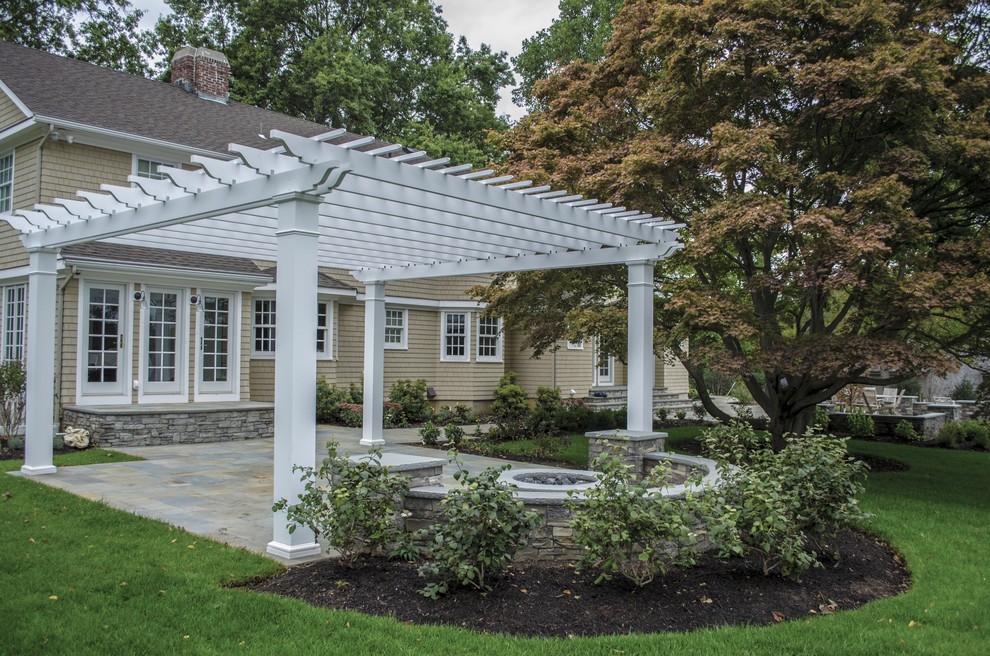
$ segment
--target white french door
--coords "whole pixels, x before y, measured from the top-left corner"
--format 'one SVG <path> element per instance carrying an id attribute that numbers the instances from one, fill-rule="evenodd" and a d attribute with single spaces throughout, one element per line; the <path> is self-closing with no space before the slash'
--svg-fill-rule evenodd
<path id="1" fill-rule="evenodd" d="M 186 306 L 184 290 L 148 287 L 144 290 L 141 325 L 142 340 L 140 352 L 142 381 L 141 386 L 141 400 L 145 402 L 187 402 L 187 365 L 188 359 Z"/>
<path id="2" fill-rule="evenodd" d="M 613 386 L 615 383 L 614 379 L 615 367 L 615 360 L 613 356 L 606 356 L 603 358 L 596 340 L 594 351 L 595 366 L 594 373 L 594 386 Z"/>
<path id="3" fill-rule="evenodd" d="M 130 403 L 130 360 L 128 347 L 130 328 L 129 297 L 126 285 L 109 284 L 83 281 L 80 291 L 79 316 L 79 355 L 77 379 L 77 401 L 82 404 L 93 403 Z"/>
<path id="4" fill-rule="evenodd" d="M 197 400 L 237 400 L 239 390 L 237 361 L 238 357 L 239 333 L 237 329 L 239 311 L 236 294 L 203 292 L 200 297 L 197 320 L 197 361 L 196 396 Z"/>

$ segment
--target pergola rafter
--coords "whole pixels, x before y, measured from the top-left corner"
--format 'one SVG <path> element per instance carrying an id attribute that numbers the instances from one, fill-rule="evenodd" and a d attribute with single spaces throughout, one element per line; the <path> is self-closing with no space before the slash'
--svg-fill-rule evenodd
<path id="1" fill-rule="evenodd" d="M 231 144 L 233 158 L 193 157 L 197 170 L 160 166 L 165 180 L 130 177 L 131 187 L 103 185 L 103 193 L 79 192 L 77 199 L 62 199 L 5 217 L 21 234 L 29 255 L 28 407 L 25 474 L 53 473 L 51 445 L 56 268 L 59 249 L 75 244 L 103 241 L 192 252 L 223 254 L 277 262 L 276 305 L 275 498 L 294 498 L 302 488 L 291 467 L 315 465 L 315 339 L 318 267 L 345 268 L 364 285 L 365 323 L 363 445 L 382 444 L 385 283 L 389 281 L 622 263 L 629 268 L 629 431 L 652 430 L 653 350 L 653 264 L 679 248 L 676 224 L 648 214 L 506 176 L 429 157 L 424 153 L 335 130 L 311 139 L 273 130 L 271 137 L 280 145 L 266 150 Z M 311 555 L 320 549 L 307 530 L 287 531 L 283 512 L 276 515 L 270 552 L 289 558 Z"/>

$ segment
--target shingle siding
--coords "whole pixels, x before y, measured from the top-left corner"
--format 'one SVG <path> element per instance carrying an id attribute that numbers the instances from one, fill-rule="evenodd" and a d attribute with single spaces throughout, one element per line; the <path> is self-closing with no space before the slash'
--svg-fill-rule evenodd
<path id="1" fill-rule="evenodd" d="M 0 92 L 0 130 L 10 127 L 22 121 L 27 118 L 25 115 L 9 97 L 4 93 Z"/>

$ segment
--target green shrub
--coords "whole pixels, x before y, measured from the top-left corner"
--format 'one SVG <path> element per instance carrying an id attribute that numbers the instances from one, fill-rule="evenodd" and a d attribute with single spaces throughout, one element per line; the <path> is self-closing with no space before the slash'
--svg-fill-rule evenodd
<path id="1" fill-rule="evenodd" d="M 442 502 L 437 531 L 430 549 L 431 560 L 420 567 L 419 572 L 424 578 L 439 577 L 441 581 L 428 583 L 420 592 L 427 597 L 434 598 L 447 592 L 452 581 L 482 591 L 490 591 L 492 577 L 500 575 L 510 563 L 532 529 L 539 525 L 541 519 L 534 513 L 526 510 L 522 501 L 515 497 L 515 485 L 505 486 L 497 479 L 509 466 L 498 468 L 488 468 L 476 475 L 468 473 L 457 461 L 458 471 L 453 475 L 461 485 L 450 490 Z"/>
<path id="2" fill-rule="evenodd" d="M 710 427 L 701 432 L 698 439 L 704 453 L 709 457 L 717 461 L 740 467 L 745 467 L 761 461 L 771 449 L 771 437 L 768 432 L 755 430 L 752 426 L 746 423 L 736 421 Z"/>
<path id="3" fill-rule="evenodd" d="M 434 413 L 426 395 L 426 381 L 421 379 L 414 381 L 403 379 L 395 382 L 389 394 L 389 401 L 398 404 L 401 408 L 400 412 L 401 420 L 407 423 L 418 423 L 433 418 Z"/>
<path id="4" fill-rule="evenodd" d="M 820 406 L 816 406 L 815 410 L 814 427 L 819 430 L 824 432 L 829 429 L 830 421 L 829 411 L 825 408 Z"/>
<path id="5" fill-rule="evenodd" d="M 873 437 L 875 433 L 875 427 L 873 417 L 867 413 L 857 410 L 847 415 L 849 432 L 854 436 L 859 437 Z"/>
<path id="6" fill-rule="evenodd" d="M 0 364 L 0 446 L 6 449 L 10 447 L 10 439 L 14 437 L 18 429 L 24 421 L 25 405 L 26 373 L 22 364 L 15 360 L 9 360 Z"/>
<path id="7" fill-rule="evenodd" d="M 441 429 L 432 422 L 427 421 L 420 429 L 419 434 L 424 445 L 433 446 L 438 444 L 441 434 Z"/>
<path id="8" fill-rule="evenodd" d="M 971 443 L 982 446 L 990 442 L 990 423 L 982 420 L 975 420 L 971 419 L 959 423 L 961 441 Z"/>
<path id="9" fill-rule="evenodd" d="M 360 426 L 363 418 L 354 416 L 354 406 L 360 406 L 363 402 L 363 392 L 360 386 L 351 383 L 347 388 L 339 388 L 335 385 L 329 384 L 323 376 L 317 379 L 316 394 L 316 407 L 317 421 L 323 423 L 343 424 L 350 426 Z"/>
<path id="10" fill-rule="evenodd" d="M 668 408 L 659 408 L 655 410 L 655 418 L 661 425 L 668 421 L 670 412 Z"/>
<path id="11" fill-rule="evenodd" d="M 706 411 L 703 405 L 699 402 L 694 402 L 696 403 L 692 403 L 692 412 L 695 419 L 701 421 L 706 415 Z"/>
<path id="12" fill-rule="evenodd" d="M 290 505 L 288 499 L 281 499 L 273 505 L 273 512 L 285 510 L 289 521 L 288 529 L 291 534 L 300 525 L 310 528 L 315 534 L 324 536 L 330 546 L 339 551 L 343 562 L 352 565 L 367 555 L 384 554 L 388 555 L 413 553 L 410 540 L 400 525 L 402 500 L 409 487 L 407 478 L 391 473 L 387 467 L 381 466 L 381 449 L 373 449 L 367 458 L 354 463 L 345 455 L 339 455 L 336 442 L 328 442 L 328 455 L 318 469 L 294 466 L 293 471 L 301 472 L 305 488 L 297 503 Z"/>
<path id="13" fill-rule="evenodd" d="M 952 400 L 960 400 L 975 401 L 977 398 L 977 392 L 973 383 L 967 379 L 963 379 L 953 388 L 949 395 Z"/>
<path id="14" fill-rule="evenodd" d="M 579 570 L 590 569 L 597 572 L 596 584 L 610 580 L 616 575 L 622 576 L 640 588 L 647 585 L 658 575 L 663 576 L 671 564 L 693 565 L 697 554 L 698 534 L 695 527 L 700 519 L 696 497 L 673 499 L 651 492 L 649 488 L 658 486 L 669 471 L 658 465 L 644 482 L 634 482 L 631 472 L 619 458 L 604 452 L 593 463 L 593 468 L 599 471 L 597 485 L 585 492 L 582 500 L 573 491 L 565 502 L 565 508 L 575 514 L 569 525 L 575 532 L 574 542 L 582 548 L 582 557 L 578 565 Z"/>
<path id="15" fill-rule="evenodd" d="M 732 395 L 741 405 L 751 405 L 755 402 L 753 397 L 748 388 L 743 385 L 737 385 L 734 389 Z"/>
<path id="16" fill-rule="evenodd" d="M 918 442 L 923 440 L 923 435 L 919 434 L 911 422 L 903 418 L 902 420 L 898 421 L 893 430 L 894 436 L 905 441 L 912 442 Z"/>
<path id="17" fill-rule="evenodd" d="M 943 425 L 935 439 L 935 444 L 944 447 L 954 448 L 963 441 L 962 431 L 960 425 L 954 422 L 950 422 Z"/>
<path id="18" fill-rule="evenodd" d="M 508 372 L 501 377 L 497 387 L 494 392 L 495 399 L 492 405 L 492 412 L 496 419 L 512 419 L 526 415 L 529 409 L 528 397 L 525 391 L 517 382 L 517 374 L 513 372 Z"/>
<path id="19" fill-rule="evenodd" d="M 444 430 L 446 441 L 448 445 L 456 448 L 460 445 L 464 437 L 464 430 L 459 426 L 455 424 L 452 424 L 447 426 Z"/>

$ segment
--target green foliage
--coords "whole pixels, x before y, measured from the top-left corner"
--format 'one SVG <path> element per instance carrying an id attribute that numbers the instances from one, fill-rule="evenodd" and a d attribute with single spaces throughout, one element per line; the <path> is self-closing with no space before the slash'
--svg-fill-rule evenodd
<path id="1" fill-rule="evenodd" d="M 424 578 L 437 578 L 441 580 L 429 583 L 419 592 L 432 599 L 447 592 L 451 583 L 483 591 L 490 591 L 492 578 L 501 574 L 510 563 L 532 529 L 539 525 L 541 519 L 534 513 L 526 510 L 522 501 L 515 496 L 515 485 L 505 486 L 498 481 L 499 475 L 510 467 L 488 468 L 478 474 L 471 474 L 457 462 L 458 470 L 453 476 L 461 485 L 450 490 L 442 502 L 437 531 L 430 547 L 430 561 L 421 566 L 419 572 Z"/>
<path id="2" fill-rule="evenodd" d="M 18 429 L 24 422 L 25 408 L 26 371 L 21 363 L 15 360 L 9 360 L 0 364 L 0 447 L 9 448 L 11 439 L 15 436 Z"/>
<path id="3" fill-rule="evenodd" d="M 952 400 L 968 400 L 975 401 L 977 398 L 977 392 L 973 383 L 968 379 L 963 379 L 953 388 L 949 395 Z"/>
<path id="4" fill-rule="evenodd" d="M 441 433 L 441 429 L 431 421 L 427 421 L 419 430 L 423 445 L 433 446 L 438 444 Z"/>
<path id="5" fill-rule="evenodd" d="M 978 447 L 986 448 L 990 443 L 990 422 L 982 419 L 969 419 L 958 423 L 960 442 L 970 443 Z"/>
<path id="6" fill-rule="evenodd" d="M 414 381 L 403 379 L 395 382 L 389 394 L 389 401 L 400 405 L 398 421 L 406 423 L 418 423 L 432 418 L 434 414 L 433 410 L 428 401 L 426 394 L 426 381 L 422 379 Z"/>
<path id="7" fill-rule="evenodd" d="M 353 406 L 363 404 L 363 393 L 361 387 L 353 384 L 345 388 L 338 388 L 335 384 L 330 385 L 322 375 L 317 381 L 316 394 L 316 405 L 317 421 L 323 423 L 336 423 L 348 425 L 353 425 Z M 356 425 L 360 425 L 359 419 Z"/>
<path id="8" fill-rule="evenodd" d="M 851 435 L 858 437 L 873 437 L 875 433 L 875 427 L 873 417 L 862 410 L 855 410 L 847 415 L 848 428 Z"/>
<path id="9" fill-rule="evenodd" d="M 464 404 L 457 404 L 453 407 L 446 405 L 441 406 L 434 419 L 437 424 L 443 426 L 451 424 L 465 424 L 474 423 L 477 418 L 468 406 Z"/>
<path id="10" fill-rule="evenodd" d="M 698 498 L 690 495 L 682 499 L 667 498 L 649 489 L 660 484 L 669 470 L 658 466 L 645 481 L 635 482 L 629 469 L 619 458 L 604 452 L 591 465 L 598 473 L 598 484 L 583 493 L 583 499 L 573 491 L 565 502 L 565 508 L 575 514 L 569 525 L 575 532 L 574 542 L 582 548 L 582 557 L 579 563 L 579 570 L 589 569 L 598 572 L 596 583 L 610 580 L 617 574 L 641 588 L 649 583 L 658 575 L 663 576 L 671 564 L 694 565 L 698 542 L 697 524 L 701 515 Z"/>
<path id="11" fill-rule="evenodd" d="M 455 448 L 459 446 L 463 440 L 465 434 L 463 428 L 455 424 L 450 424 L 444 430 L 444 434 L 448 445 Z"/>
<path id="12" fill-rule="evenodd" d="M 524 389 L 516 382 L 518 377 L 516 373 L 510 371 L 502 376 L 494 392 L 495 399 L 492 404 L 492 412 L 496 419 L 521 417 L 527 413 L 529 408 L 527 395 Z"/>
<path id="13" fill-rule="evenodd" d="M 905 419 L 898 421 L 893 430 L 894 436 L 908 442 L 919 442 L 923 440 L 923 436 L 916 430 L 911 422 Z"/>
<path id="14" fill-rule="evenodd" d="M 963 441 L 961 428 L 958 422 L 948 422 L 942 426 L 935 439 L 935 444 L 945 447 L 954 448 Z"/>
<path id="15" fill-rule="evenodd" d="M 775 571 L 786 577 L 797 578 L 807 569 L 818 564 L 818 552 L 806 550 L 807 543 L 820 546 L 840 529 L 852 526 L 869 518 L 859 507 L 857 497 L 863 490 L 861 480 L 865 475 L 866 465 L 847 456 L 847 440 L 810 432 L 802 437 L 788 439 L 780 452 L 772 451 L 770 434 L 756 431 L 747 425 L 736 424 L 706 429 L 699 438 L 708 454 L 721 463 L 726 486 L 709 494 L 713 507 L 737 510 L 735 529 L 724 534 L 736 532 L 745 550 L 760 555 L 765 575 Z M 732 539 L 722 538 L 726 544 L 733 544 Z"/>
<path id="16" fill-rule="evenodd" d="M 661 424 L 665 423 L 668 420 L 670 413 L 669 409 L 661 407 L 655 410 L 655 417 L 657 421 Z"/>
<path id="17" fill-rule="evenodd" d="M 475 51 L 462 38 L 455 43 L 435 3 L 425 0 L 330 0 L 315 3 L 304 0 L 213 0 L 204 3 L 191 0 L 168 0 L 173 12 L 162 17 L 156 27 L 158 54 L 164 62 L 182 45 L 207 46 L 223 50 L 231 63 L 231 96 L 239 101 L 380 138 L 480 166 L 501 155 L 487 144 L 488 132 L 505 130 L 505 120 L 495 114 L 499 89 L 512 81 L 506 54 L 483 44 Z"/>
<path id="18" fill-rule="evenodd" d="M 816 406 L 815 411 L 814 427 L 818 430 L 824 432 L 828 431 L 830 423 L 829 411 L 825 408 L 821 406 Z"/>
<path id="19" fill-rule="evenodd" d="M 337 452 L 337 442 L 327 442 L 328 455 L 318 468 L 293 466 L 293 471 L 302 473 L 301 480 L 305 486 L 298 503 L 292 504 L 284 498 L 274 503 L 273 512 L 286 511 L 290 534 L 300 525 L 310 528 L 315 534 L 324 536 L 330 546 L 337 550 L 344 562 L 353 565 L 366 556 L 378 554 L 411 553 L 408 536 L 401 526 L 402 498 L 409 490 L 408 478 L 390 473 L 389 468 L 381 466 L 381 448 L 373 449 L 367 457 L 355 462 Z"/>
<path id="20" fill-rule="evenodd" d="M 140 29 L 139 22 L 144 12 L 135 8 L 128 0 L 60 0 L 56 2 L 41 2 L 34 0 L 8 0 L 0 4 L 0 40 L 7 41 L 138 75 L 145 75 L 149 69 L 144 60 L 154 43 L 150 33 Z"/>

